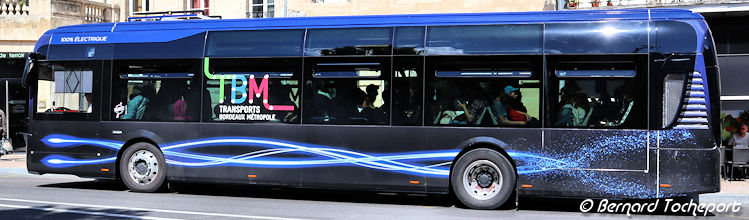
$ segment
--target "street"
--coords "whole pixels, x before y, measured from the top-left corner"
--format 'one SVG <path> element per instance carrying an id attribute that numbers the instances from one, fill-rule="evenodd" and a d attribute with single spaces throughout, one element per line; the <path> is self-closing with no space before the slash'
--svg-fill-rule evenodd
<path id="1" fill-rule="evenodd" d="M 130 218 L 155 219 L 478 219 L 482 218 L 517 217 L 524 219 L 555 219 L 602 218 L 628 219 L 627 214 L 615 214 L 581 213 L 578 208 L 581 200 L 559 199 L 522 199 L 518 211 L 513 207 L 507 207 L 497 210 L 473 210 L 457 207 L 449 196 L 320 190 L 263 188 L 251 187 L 184 184 L 178 185 L 178 192 L 167 192 L 146 194 L 129 192 L 124 186 L 116 182 L 85 179 L 67 175 L 47 175 L 41 176 L 18 173 L 0 173 L 0 219 L 107 219 Z M 733 213 L 715 213 L 714 219 L 746 219 L 749 212 L 742 212 L 737 216 Z M 655 215 L 632 215 L 638 219 L 684 218 L 685 215 L 657 214 Z"/>

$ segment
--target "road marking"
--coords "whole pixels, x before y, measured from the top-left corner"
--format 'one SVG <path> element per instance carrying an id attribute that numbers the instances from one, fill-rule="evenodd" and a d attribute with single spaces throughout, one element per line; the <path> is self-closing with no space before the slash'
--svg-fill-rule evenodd
<path id="1" fill-rule="evenodd" d="M 52 208 L 44 208 L 27 206 L 0 204 L 0 207 L 14 208 L 19 209 L 29 209 L 45 211 L 49 212 L 62 213 L 71 213 L 89 215 L 94 215 L 110 217 L 137 219 L 161 220 L 173 220 L 170 218 L 151 217 L 145 216 L 126 215 L 122 214 L 115 214 L 100 212 L 95 212 L 75 210 L 66 209 Z"/>
<path id="2" fill-rule="evenodd" d="M 178 214 L 195 215 L 212 216 L 225 217 L 238 218 L 253 219 L 276 220 L 304 220 L 306 219 L 265 216 L 240 215 L 232 214 L 201 212 L 184 211 L 174 210 L 159 209 L 141 208 L 114 206 L 73 203 L 57 202 L 34 200 L 17 199 L 7 198 L 0 198 L 0 201 L 22 202 L 27 203 L 51 204 L 56 205 L 77 206 L 97 208 L 112 209 L 122 209 L 126 210 L 147 211 L 152 212 L 171 213 Z"/>

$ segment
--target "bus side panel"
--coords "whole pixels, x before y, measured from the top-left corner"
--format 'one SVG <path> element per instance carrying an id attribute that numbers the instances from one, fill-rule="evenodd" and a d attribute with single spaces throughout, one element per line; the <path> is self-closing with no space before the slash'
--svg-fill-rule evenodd
<path id="1" fill-rule="evenodd" d="M 714 146 L 714 142 L 712 134 L 710 130 L 666 130 L 660 132 L 660 141 L 659 145 L 660 149 L 659 166 L 659 184 L 669 184 L 669 187 L 660 187 L 659 197 L 670 197 L 698 193 L 705 193 L 716 192 L 720 190 L 719 171 L 719 152 L 717 148 L 694 148 L 701 146 Z"/>
<path id="2" fill-rule="evenodd" d="M 258 123 L 254 124 L 226 123 L 202 123 L 199 128 L 194 126 L 195 135 L 187 134 L 189 137 L 178 142 L 186 144 L 182 147 L 170 149 L 166 156 L 170 161 L 170 180 L 216 183 L 229 183 L 290 186 L 294 187 L 299 186 L 299 169 L 293 166 L 273 165 L 273 161 L 288 164 L 295 158 L 304 157 L 303 153 L 272 144 L 278 142 L 287 143 L 300 137 L 300 126 L 292 125 Z M 206 141 L 207 144 L 199 145 L 192 144 Z M 177 142 L 170 141 L 167 145 L 172 145 Z M 270 142 L 262 145 L 261 141 Z"/>
<path id="3" fill-rule="evenodd" d="M 117 149 L 94 144 L 77 142 L 79 139 L 100 140 L 99 130 L 100 122 L 73 121 L 33 121 L 30 125 L 34 127 L 32 135 L 29 138 L 27 153 L 27 169 L 34 172 L 43 173 L 73 174 L 78 176 L 111 178 L 115 177 L 114 166 Z M 63 139 L 72 141 L 58 141 Z"/>
<path id="4" fill-rule="evenodd" d="M 700 193 L 710 193 L 720 191 L 719 168 L 719 154 L 717 150 L 688 150 L 668 149 L 666 150 L 660 150 L 660 162 L 659 179 L 660 185 L 665 187 L 660 187 L 659 197 L 672 197 Z"/>
<path id="5" fill-rule="evenodd" d="M 521 174 L 519 191 L 520 195 L 560 197 L 595 198 L 649 198 L 654 197 L 656 192 L 655 170 L 657 154 L 656 156 L 654 139 L 647 140 L 649 135 L 647 131 L 597 130 L 575 130 L 572 135 L 569 130 L 565 139 L 561 139 L 557 134 L 549 134 L 560 131 L 553 131 L 545 134 L 546 141 L 544 150 L 551 161 L 538 165 L 545 168 L 538 171 Z"/>
<path id="6" fill-rule="evenodd" d="M 308 161 L 315 158 L 325 158 L 324 163 L 316 165 L 308 165 L 300 166 L 300 184 L 305 187 L 409 191 L 424 191 L 429 182 L 424 181 L 424 176 L 439 176 L 445 179 L 449 173 L 449 164 L 443 164 L 452 160 L 451 156 L 446 156 L 430 150 L 424 143 L 423 129 L 419 127 L 354 126 L 343 126 L 307 125 L 300 128 L 299 142 L 321 151 L 306 153 L 305 158 L 301 158 L 300 162 Z"/>
<path id="7" fill-rule="evenodd" d="M 649 173 L 639 172 L 618 172 L 595 170 L 553 170 L 551 171 L 529 175 L 524 178 L 527 182 L 518 182 L 518 184 L 527 185 L 531 185 L 533 188 L 526 188 L 520 187 L 518 191 L 521 196 L 557 197 L 580 198 L 652 198 L 655 194 L 655 182 Z"/>

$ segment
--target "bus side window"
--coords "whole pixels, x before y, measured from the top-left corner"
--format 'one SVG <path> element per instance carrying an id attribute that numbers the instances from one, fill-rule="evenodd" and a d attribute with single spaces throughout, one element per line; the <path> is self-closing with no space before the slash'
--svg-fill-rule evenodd
<path id="1" fill-rule="evenodd" d="M 37 81 L 36 102 L 36 119 L 61 120 L 98 120 L 99 110 L 99 92 L 100 75 L 98 66 L 102 66 L 99 61 L 90 61 L 82 62 L 65 62 L 43 63 L 39 71 L 39 77 Z"/>
<path id="2" fill-rule="evenodd" d="M 203 121 L 222 122 L 257 123 L 267 122 L 272 123 L 298 124 L 300 120 L 300 98 L 301 94 L 300 87 L 302 62 L 302 58 L 216 58 L 210 60 L 209 68 L 213 76 L 225 77 L 225 80 L 206 78 L 203 94 L 205 105 L 209 107 L 203 110 L 209 114 L 204 113 Z"/>
<path id="3" fill-rule="evenodd" d="M 390 57 L 351 57 L 349 58 L 310 58 L 305 61 L 305 79 L 304 104 L 304 123 L 317 124 L 357 124 L 388 125 L 390 120 Z"/>
<path id="4" fill-rule="evenodd" d="M 646 67 L 641 64 L 645 62 L 645 57 L 631 56 L 612 56 L 568 57 L 559 56 L 550 58 L 549 70 L 552 85 L 550 91 L 550 127 L 579 127 L 643 129 L 646 125 L 647 88 L 644 83 L 646 79 L 644 71 Z"/>
<path id="5" fill-rule="evenodd" d="M 199 121 L 200 107 L 199 84 L 195 84 L 196 73 L 198 68 L 197 62 L 186 60 L 171 60 L 167 63 L 160 61 L 121 61 L 115 63 L 115 75 L 112 81 L 112 108 L 113 112 L 112 119 L 117 120 L 162 121 Z"/>
<path id="6" fill-rule="evenodd" d="M 422 106 L 423 98 L 422 90 L 423 84 L 423 57 L 419 56 L 411 56 L 407 57 L 395 57 L 393 65 L 392 108 L 392 125 L 422 125 L 422 118 L 423 110 Z"/>
<path id="7" fill-rule="evenodd" d="M 474 56 L 468 57 L 427 57 L 427 72 L 434 73 L 434 76 L 428 74 L 426 104 L 427 124 L 446 126 L 512 126 L 539 127 L 541 91 L 540 74 L 540 65 L 533 65 L 541 62 L 541 56 Z"/>

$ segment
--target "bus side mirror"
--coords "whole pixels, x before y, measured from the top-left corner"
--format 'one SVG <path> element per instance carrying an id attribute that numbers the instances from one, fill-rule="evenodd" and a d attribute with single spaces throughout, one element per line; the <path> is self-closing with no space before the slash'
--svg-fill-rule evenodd
<path id="1" fill-rule="evenodd" d="M 36 60 L 36 53 L 31 53 L 27 58 L 25 63 L 21 81 L 21 85 L 25 88 L 27 88 L 29 84 L 29 79 L 30 75 L 28 74 L 33 74 L 34 69 Z"/>

